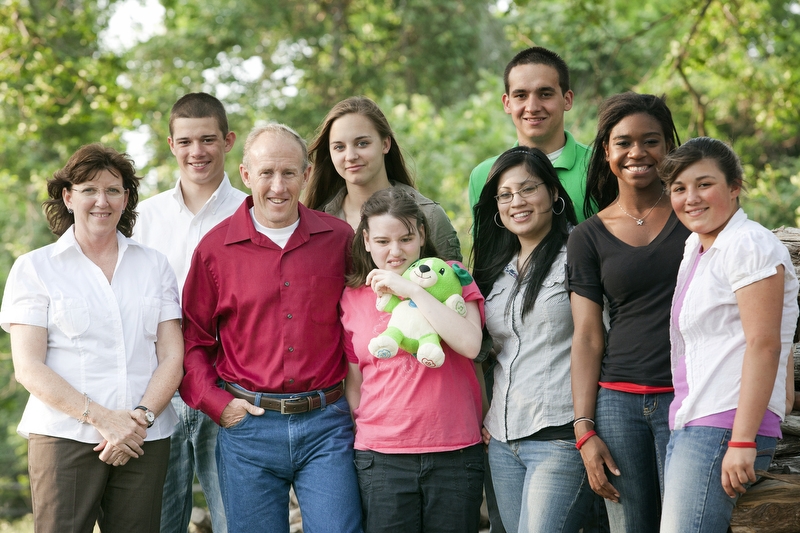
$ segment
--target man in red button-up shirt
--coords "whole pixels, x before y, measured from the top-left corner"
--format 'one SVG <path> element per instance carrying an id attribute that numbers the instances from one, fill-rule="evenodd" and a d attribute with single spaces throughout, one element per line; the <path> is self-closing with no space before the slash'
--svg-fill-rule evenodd
<path id="1" fill-rule="evenodd" d="M 245 144 L 241 178 L 252 194 L 232 216 L 210 231 L 197 246 L 184 289 L 185 376 L 179 392 L 189 406 L 202 410 L 221 425 L 217 446 L 217 467 L 230 531 L 281 530 L 287 527 L 288 488 L 293 484 L 302 508 L 303 520 L 308 530 L 360 531 L 360 501 L 353 463 L 353 428 L 344 396 L 326 406 L 324 391 L 340 383 L 348 370 L 341 343 L 338 302 L 343 290 L 352 235 L 349 224 L 334 217 L 307 209 L 298 202 L 310 172 L 305 141 L 290 128 L 275 123 L 252 131 Z M 261 395 L 280 399 L 295 395 L 319 398 L 322 407 L 291 416 L 259 407 Z M 239 393 L 237 397 L 220 386 L 225 384 Z"/>

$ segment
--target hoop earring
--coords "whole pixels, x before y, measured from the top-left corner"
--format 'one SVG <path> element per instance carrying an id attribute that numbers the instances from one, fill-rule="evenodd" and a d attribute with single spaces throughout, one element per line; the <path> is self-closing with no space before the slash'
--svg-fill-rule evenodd
<path id="1" fill-rule="evenodd" d="M 565 201 L 563 197 L 559 197 L 556 201 L 561 200 L 561 202 L 562 202 L 560 211 L 556 212 L 554 207 L 555 203 L 555 201 L 553 205 L 553 214 L 557 216 L 560 215 L 564 212 L 565 208 Z"/>
<path id="2" fill-rule="evenodd" d="M 501 228 L 506 228 L 501 224 L 503 223 L 498 222 L 497 217 L 499 214 L 499 212 L 496 212 L 493 218 L 494 222 L 497 226 Z"/>

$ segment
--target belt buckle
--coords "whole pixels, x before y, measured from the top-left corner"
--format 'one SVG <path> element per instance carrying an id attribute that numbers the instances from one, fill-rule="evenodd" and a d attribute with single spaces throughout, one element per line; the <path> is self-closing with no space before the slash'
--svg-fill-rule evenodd
<path id="1" fill-rule="evenodd" d="M 280 412 L 282 415 L 291 414 L 286 411 L 286 402 L 293 399 L 291 398 L 283 398 L 285 399 L 280 399 Z"/>

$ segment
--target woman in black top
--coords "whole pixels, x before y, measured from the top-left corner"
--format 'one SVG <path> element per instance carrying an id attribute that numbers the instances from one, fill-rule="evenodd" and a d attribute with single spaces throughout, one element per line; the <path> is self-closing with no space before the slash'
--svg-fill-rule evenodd
<path id="1" fill-rule="evenodd" d="M 674 215 L 656 167 L 679 143 L 671 113 L 662 98 L 628 92 L 610 97 L 601 105 L 597 135 L 587 177 L 586 213 L 595 204 L 600 212 L 575 228 L 568 242 L 568 273 L 574 328 L 571 369 L 575 415 L 575 435 L 593 490 L 605 498 L 612 532 L 658 532 L 663 484 L 663 467 L 669 434 L 668 409 L 673 395 L 670 370 L 669 311 L 685 240 L 689 234 Z M 604 325 L 604 309 L 606 302 L 610 325 L 607 335 Z"/>

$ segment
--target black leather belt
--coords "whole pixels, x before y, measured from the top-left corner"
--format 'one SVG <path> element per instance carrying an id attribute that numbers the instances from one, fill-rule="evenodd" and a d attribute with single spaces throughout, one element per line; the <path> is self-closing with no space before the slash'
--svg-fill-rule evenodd
<path id="1" fill-rule="evenodd" d="M 320 408 L 321 404 L 320 394 L 315 392 L 307 393 L 300 397 L 280 398 L 275 398 L 270 396 L 266 393 L 261 393 L 260 403 L 256 404 L 256 393 L 242 390 L 226 382 L 223 388 L 237 398 L 243 399 L 254 405 L 256 405 L 268 410 L 280 412 L 282 414 L 296 414 L 303 413 Z M 326 405 L 331 404 L 340 399 L 344 395 L 343 386 L 341 382 L 336 385 L 322 391 L 325 397 Z"/>

